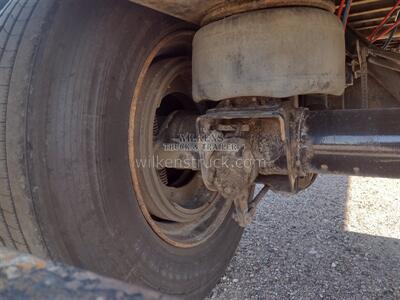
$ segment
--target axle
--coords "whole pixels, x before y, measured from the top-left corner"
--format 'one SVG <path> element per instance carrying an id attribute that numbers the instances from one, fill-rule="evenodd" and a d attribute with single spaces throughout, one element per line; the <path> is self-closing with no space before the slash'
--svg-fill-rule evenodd
<path id="1" fill-rule="evenodd" d="M 303 169 L 309 173 L 326 173 L 381 177 L 400 178 L 400 109 L 381 109 L 379 110 L 355 110 L 308 112 L 306 122 L 302 130 L 307 137 L 303 151 Z"/>
<path id="2" fill-rule="evenodd" d="M 270 157 L 264 159 L 264 164 L 271 168 L 261 170 L 264 175 L 289 175 L 290 171 L 295 172 L 296 177 L 312 173 L 317 174 L 324 173 L 362 176 L 400 178 L 400 134 L 398 128 L 400 128 L 400 109 L 353 110 L 311 111 L 303 109 L 292 110 L 290 114 L 295 123 L 287 129 L 289 135 L 286 142 L 290 144 L 290 153 L 281 152 L 285 142 L 281 137 L 282 131 L 276 132 L 270 136 L 270 140 L 263 139 L 258 146 L 263 149 Z M 170 119 L 157 152 L 158 157 L 163 165 L 169 165 L 179 169 L 185 169 L 200 170 L 199 147 L 196 142 L 201 142 L 203 148 L 207 141 L 199 139 L 193 125 L 199 116 L 195 115 L 188 115 L 184 118 L 178 117 L 182 115 L 177 113 L 175 117 Z M 281 108 L 274 110 L 264 108 L 253 111 L 255 119 L 259 117 L 264 117 L 264 125 L 273 128 L 274 124 L 280 127 L 289 127 L 287 118 L 283 117 Z M 214 128 L 214 133 L 219 131 L 224 134 L 237 128 L 237 120 L 242 123 L 250 122 L 250 113 L 243 119 L 245 113 L 238 111 L 224 111 L 225 116 L 220 115 L 221 119 L 229 118 L 225 125 L 220 124 Z M 282 163 L 282 157 L 286 160 L 288 154 L 294 161 L 294 166 L 291 171 L 287 167 L 287 162 Z M 173 144 L 175 148 L 162 147 Z M 281 120 L 277 122 L 276 116 L 280 116 Z M 258 162 L 263 162 L 261 157 Z M 226 145 L 232 149 L 232 145 Z M 273 155 L 279 155 L 273 159 Z M 272 165 L 271 159 L 275 160 Z M 253 126 L 251 129 L 258 129 Z"/>
<path id="3" fill-rule="evenodd" d="M 311 185 L 316 175 L 323 173 L 387 177 L 400 177 L 400 135 L 398 129 L 400 125 L 400 109 L 356 110 L 313 111 L 303 108 L 294 108 L 290 104 L 279 102 L 268 103 L 261 101 L 257 103 L 243 99 L 235 102 L 238 106 L 232 106 L 230 102 L 225 106 L 218 107 L 201 116 L 192 114 L 182 116 L 182 112 L 175 112 L 164 124 L 156 155 L 162 161 L 161 168 L 169 168 L 201 170 L 203 181 L 209 190 L 221 193 L 225 198 L 233 201 L 236 208 L 236 221 L 243 227 L 250 223 L 254 209 L 248 201 L 254 183 L 259 182 L 274 190 L 295 193 Z M 197 132 L 193 125 L 197 123 Z"/>

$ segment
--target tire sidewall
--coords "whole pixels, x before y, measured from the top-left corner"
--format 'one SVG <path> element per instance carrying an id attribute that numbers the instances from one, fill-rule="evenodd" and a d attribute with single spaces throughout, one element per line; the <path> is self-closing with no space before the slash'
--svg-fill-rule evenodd
<path id="1" fill-rule="evenodd" d="M 149 227 L 136 201 L 129 168 L 128 139 L 129 114 L 133 92 L 149 51 L 167 34 L 188 27 L 188 25 L 144 8 L 121 1 L 69 1 L 61 2 L 53 14 L 52 20 L 44 27 L 35 59 L 27 104 L 27 154 L 28 174 L 35 211 L 43 239 L 51 256 L 57 259 L 113 277 L 150 286 L 164 293 L 197 296 L 203 295 L 213 287 L 231 258 L 241 236 L 242 231 L 231 218 L 227 218 L 217 233 L 206 243 L 190 249 L 180 249 L 163 242 Z"/>

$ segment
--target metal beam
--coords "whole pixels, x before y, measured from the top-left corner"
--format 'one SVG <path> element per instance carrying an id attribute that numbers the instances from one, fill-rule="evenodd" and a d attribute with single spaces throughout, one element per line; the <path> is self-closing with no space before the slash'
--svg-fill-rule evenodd
<path id="1" fill-rule="evenodd" d="M 334 12 L 335 6 L 331 0 L 233 0 L 235 1 L 229 0 L 130 0 L 130 1 L 153 9 L 161 12 L 195 24 L 200 25 L 229 16 L 240 13 L 259 9 L 275 7 L 300 6 L 315 7 Z"/>
<path id="2" fill-rule="evenodd" d="M 304 169 L 311 173 L 327 173 L 377 177 L 396 178 L 400 177 L 400 135 L 399 131 L 400 121 L 399 117 L 400 109 L 379 109 L 377 110 L 347 110 L 317 111 L 308 112 L 303 134 L 308 137 L 304 148 L 304 158 L 306 158 Z"/>
<path id="3" fill-rule="evenodd" d="M 224 0 L 130 0 L 130 1 L 150 8 L 158 11 L 198 25 L 200 24 L 202 20 L 205 16 L 208 10 L 217 5 L 221 3 Z"/>

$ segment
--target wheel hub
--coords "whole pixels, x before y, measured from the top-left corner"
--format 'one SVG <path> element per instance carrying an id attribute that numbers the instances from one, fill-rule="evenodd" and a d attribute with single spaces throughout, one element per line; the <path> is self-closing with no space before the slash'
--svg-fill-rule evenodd
<path id="1" fill-rule="evenodd" d="M 222 223 L 231 208 L 231 202 L 223 198 L 217 193 L 206 188 L 198 168 L 190 169 L 180 168 L 179 166 L 161 164 L 157 155 L 160 148 L 168 148 L 168 143 L 192 138 L 187 134 L 196 130 L 196 116 L 205 111 L 204 106 L 195 103 L 191 98 L 191 64 L 190 59 L 183 57 L 169 57 L 167 49 L 174 48 L 174 53 L 178 52 L 175 48 L 182 44 L 182 35 L 177 34 L 177 46 L 172 45 L 174 40 L 170 36 L 168 43 L 158 51 L 152 60 L 143 76 L 143 82 L 137 86 L 132 105 L 134 109 L 131 113 L 131 126 L 129 143 L 131 168 L 132 175 L 139 204 L 147 221 L 154 231 L 165 241 L 175 246 L 184 248 L 193 247 L 202 243 L 209 239 Z"/>

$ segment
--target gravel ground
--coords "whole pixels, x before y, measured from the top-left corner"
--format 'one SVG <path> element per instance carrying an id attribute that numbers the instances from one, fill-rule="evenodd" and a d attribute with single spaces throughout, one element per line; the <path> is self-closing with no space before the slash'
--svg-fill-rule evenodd
<path id="1" fill-rule="evenodd" d="M 298 195 L 290 197 L 269 193 L 258 209 L 257 215 L 251 226 L 246 230 L 236 255 L 226 273 L 212 293 L 210 299 L 324 299 L 400 299 L 400 180 L 395 180 L 332 176 L 321 176 L 310 189 Z"/>

